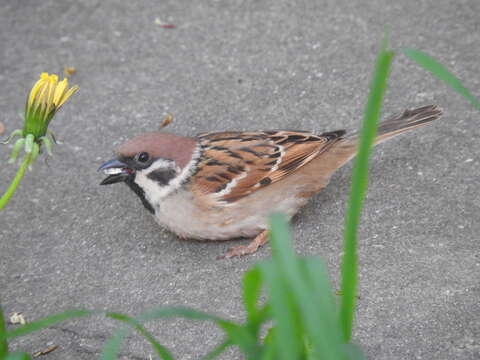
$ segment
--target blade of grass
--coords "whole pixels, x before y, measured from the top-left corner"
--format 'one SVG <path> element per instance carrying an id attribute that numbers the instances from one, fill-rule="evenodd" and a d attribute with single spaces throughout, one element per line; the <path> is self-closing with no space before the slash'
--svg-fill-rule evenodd
<path id="1" fill-rule="evenodd" d="M 6 324 L 4 316 L 3 308 L 0 305 L 0 359 L 4 358 L 8 352 L 8 349 Z"/>
<path id="2" fill-rule="evenodd" d="M 257 316 L 255 320 L 256 322 L 256 324 L 260 325 L 265 322 L 269 320 L 271 320 L 271 308 L 269 304 L 267 303 L 257 311 Z"/>
<path id="3" fill-rule="evenodd" d="M 347 353 L 347 359 L 350 360 L 366 360 L 361 348 L 356 344 L 351 343 L 347 344 L 344 344 L 344 348 L 346 353 Z"/>
<path id="4" fill-rule="evenodd" d="M 337 349 L 341 349 L 342 341 L 341 330 L 338 321 L 336 304 L 333 297 L 333 293 L 326 268 L 323 262 L 320 258 L 307 257 L 301 263 L 303 268 L 309 281 L 312 292 L 312 299 L 315 303 L 319 316 L 322 320 L 317 326 L 317 331 L 323 335 L 319 338 L 311 340 L 316 341 L 320 343 L 312 342 L 313 347 L 317 352 L 319 347 L 323 349 L 330 347 Z"/>
<path id="5" fill-rule="evenodd" d="M 232 344 L 239 346 L 249 359 L 257 359 L 260 354 L 260 348 L 255 336 L 249 332 L 247 328 L 213 315 L 183 307 L 175 307 L 173 308 L 162 308 L 149 311 L 137 317 L 137 320 L 142 321 L 152 320 L 161 318 L 176 317 L 181 317 L 194 320 L 205 320 L 215 322 L 220 328 L 224 330 L 228 338 Z"/>
<path id="6" fill-rule="evenodd" d="M 258 313 L 257 304 L 261 291 L 262 284 L 261 273 L 258 268 L 253 268 L 244 274 L 243 281 L 243 298 L 247 315 L 247 319 L 250 321 L 255 321 Z"/>
<path id="7" fill-rule="evenodd" d="M 336 360 L 343 358 L 341 350 L 334 342 L 324 342 L 327 335 L 324 331 L 324 327 L 319 325 L 329 319 L 322 318 L 322 311 L 315 300 L 315 293 L 302 265 L 298 261 L 289 239 L 289 229 L 286 221 L 283 215 L 279 214 L 274 214 L 270 217 L 271 229 L 271 242 L 275 271 L 288 282 L 285 291 L 290 291 L 297 305 L 297 310 L 310 340 L 319 357 L 323 360 L 331 359 Z M 337 322 L 327 324 L 330 328 L 336 326 Z M 332 333 L 330 329 L 326 331 Z"/>
<path id="8" fill-rule="evenodd" d="M 219 321 L 223 319 L 205 313 L 182 307 L 173 307 L 171 308 L 164 308 L 154 309 L 141 314 L 135 318 L 135 321 L 141 324 L 141 322 L 163 318 L 176 317 L 181 317 L 194 320 L 200 320 Z M 123 328 L 115 331 L 105 345 L 102 351 L 101 360 L 115 360 L 117 357 L 123 341 L 131 329 Z"/>
<path id="9" fill-rule="evenodd" d="M 144 321 L 155 320 L 155 319 L 175 317 L 182 317 L 187 319 L 196 320 L 206 320 L 215 322 L 224 321 L 228 321 L 219 317 L 212 315 L 199 311 L 184 307 L 164 307 L 166 308 L 161 308 L 150 310 L 139 315 L 136 319 L 143 322 Z"/>
<path id="10" fill-rule="evenodd" d="M 101 355 L 99 360 L 116 360 L 123 341 L 130 329 L 124 328 L 116 329 L 113 334 L 108 340 L 103 347 Z"/>
<path id="11" fill-rule="evenodd" d="M 275 354 L 278 354 L 279 359 L 288 360 L 299 358 L 301 349 L 301 341 L 300 341 L 302 330 L 299 326 L 298 315 L 298 310 L 292 298 L 292 294 L 285 280 L 277 270 L 277 268 L 273 262 L 271 261 L 259 264 L 267 288 L 272 316 L 275 326 L 275 336 L 270 336 L 271 344 L 267 344 L 269 347 L 276 348 Z"/>
<path id="12" fill-rule="evenodd" d="M 29 360 L 33 358 L 27 353 L 23 352 L 13 352 L 15 353 L 10 353 L 5 357 L 7 358 L 2 358 L 0 359 L 11 360 Z"/>
<path id="13" fill-rule="evenodd" d="M 278 356 L 277 355 L 277 349 L 274 345 L 276 340 L 275 341 L 276 333 L 276 328 L 272 327 L 267 331 L 267 335 L 265 336 L 264 343 L 265 344 L 264 349 L 261 360 L 276 360 L 280 357 Z"/>
<path id="14" fill-rule="evenodd" d="M 367 104 L 365 110 L 362 130 L 359 141 L 357 157 L 353 168 L 352 181 L 348 209 L 345 217 L 344 252 L 341 271 L 341 287 L 342 295 L 340 310 L 340 320 L 344 342 L 348 343 L 351 338 L 352 325 L 354 316 L 357 281 L 357 231 L 364 199 L 368 183 L 368 162 L 372 145 L 376 135 L 378 121 L 380 114 L 383 97 L 386 89 L 389 72 L 394 53 L 387 50 L 387 39 L 385 39 L 378 55 L 372 80 Z"/>
<path id="15" fill-rule="evenodd" d="M 378 55 L 364 116 L 363 125 L 359 141 L 357 158 L 354 164 L 348 209 L 345 217 L 344 252 L 342 264 L 341 287 L 343 294 L 340 307 L 340 323 L 342 327 L 343 339 L 346 343 L 350 341 L 352 330 L 352 326 L 355 309 L 355 300 L 357 284 L 357 231 L 368 182 L 368 160 L 373 142 L 377 132 L 377 125 L 382 105 L 383 98 L 387 85 L 387 81 L 394 53 L 387 50 L 387 39 L 385 39 Z"/>
<path id="16" fill-rule="evenodd" d="M 243 296 L 245 307 L 247 314 L 247 320 L 245 325 L 249 330 L 258 340 L 260 343 L 260 330 L 263 323 L 270 319 L 270 308 L 268 304 L 263 305 L 263 307 L 258 307 L 258 303 L 261 293 L 263 281 L 259 267 L 255 267 L 244 274 L 243 283 Z"/>
<path id="17" fill-rule="evenodd" d="M 224 321 L 217 323 L 225 332 L 233 344 L 237 345 L 239 347 L 249 360 L 256 360 L 260 358 L 261 353 L 261 349 L 257 341 L 256 336 L 249 331 L 246 327 L 230 322 Z"/>
<path id="18" fill-rule="evenodd" d="M 49 316 L 42 319 L 31 322 L 7 332 L 7 339 L 16 337 L 28 334 L 48 327 L 60 322 L 75 318 L 79 318 L 101 313 L 99 311 L 79 310 L 67 310 L 67 311 Z"/>
<path id="19" fill-rule="evenodd" d="M 137 320 L 124 314 L 114 313 L 109 312 L 105 316 L 115 320 L 123 322 L 129 325 L 135 329 L 148 340 L 157 354 L 161 359 L 168 360 L 174 360 L 173 355 L 169 352 L 167 348 L 160 344 L 150 332 L 146 330 L 142 324 Z"/>
<path id="20" fill-rule="evenodd" d="M 470 93 L 470 91 L 466 88 L 464 86 L 458 78 L 454 75 L 444 66 L 438 62 L 433 58 L 423 52 L 414 49 L 408 48 L 403 48 L 399 50 L 422 67 L 431 73 L 465 98 L 474 106 L 480 111 L 480 101 Z"/>
<path id="21" fill-rule="evenodd" d="M 233 345 L 230 339 L 228 339 L 226 340 L 220 344 L 213 350 L 202 359 L 204 360 L 211 360 L 216 358 L 220 355 L 229 347 Z"/>

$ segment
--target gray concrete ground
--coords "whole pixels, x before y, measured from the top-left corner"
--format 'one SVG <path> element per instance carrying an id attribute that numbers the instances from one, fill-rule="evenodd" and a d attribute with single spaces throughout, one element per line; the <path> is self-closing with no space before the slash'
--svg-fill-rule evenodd
<path id="1" fill-rule="evenodd" d="M 72 80 L 82 88 L 54 121 L 52 128 L 65 145 L 56 147 L 54 157 L 46 164 L 40 161 L 26 178 L 13 200 L 1 215 L 0 270 L 2 304 L 7 312 L 23 312 L 29 321 L 72 307 L 114 310 L 134 314 L 162 305 L 187 305 L 236 320 L 244 318 L 240 289 L 241 274 L 258 260 L 270 257 L 269 245 L 251 257 L 214 261 L 235 242 L 207 243 L 180 240 L 156 225 L 135 196 L 122 185 L 99 187 L 102 176 L 95 171 L 119 143 L 137 133 L 156 128 L 167 112 L 174 113 L 175 121 L 168 130 L 181 134 L 223 129 L 292 128 L 317 130 L 354 129 L 359 125 L 378 44 L 386 28 L 390 28 L 392 47 L 411 46 L 431 53 L 456 73 L 474 93 L 479 94 L 480 3 L 476 0 L 372 1 L 173 1 L 52 1 L 3 0 L 0 5 L 0 107 L 7 132 L 19 127 L 26 92 L 41 71 L 61 72 L 66 65 L 78 69 Z M 480 359 L 480 273 L 479 114 L 468 102 L 402 56 L 395 58 L 384 114 L 434 102 L 444 108 L 447 114 L 434 125 L 396 139 L 376 149 L 372 160 L 370 185 L 360 235 L 360 288 L 355 335 L 370 359 Z M 302 254 L 319 255 L 325 259 L 337 288 L 342 234 L 351 165 L 336 173 L 331 184 L 305 207 L 293 224 L 296 249 Z M 117 324 L 98 318 L 69 322 L 13 342 L 12 348 L 33 352 L 54 344 L 61 346 L 46 359 L 94 359 Z M 179 359 L 197 359 L 223 338 L 220 331 L 210 324 L 171 320 L 152 323 L 148 326 Z M 123 359 L 147 359 L 153 352 L 142 338 L 133 335 L 122 349 Z M 0 189 L 5 189 L 16 168 L 6 164 L 9 148 L 1 147 Z M 241 354 L 232 348 L 222 359 L 241 359 Z M 156 19 L 177 25 L 175 29 L 161 28 Z"/>

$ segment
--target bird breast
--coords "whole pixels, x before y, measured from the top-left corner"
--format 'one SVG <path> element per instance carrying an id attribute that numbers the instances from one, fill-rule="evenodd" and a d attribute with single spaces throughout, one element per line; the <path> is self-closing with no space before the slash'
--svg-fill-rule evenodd
<path id="1" fill-rule="evenodd" d="M 281 212 L 291 217 L 308 201 L 308 197 L 297 197 L 298 191 L 292 191 L 291 195 L 279 192 L 269 194 L 258 192 L 234 203 L 211 207 L 200 206 L 191 193 L 182 189 L 163 199 L 161 203 L 155 205 L 155 218 L 160 225 L 167 228 L 181 237 L 186 238 L 206 240 L 224 240 L 239 237 L 253 237 L 263 230 L 267 229 L 268 215 L 272 212 Z"/>

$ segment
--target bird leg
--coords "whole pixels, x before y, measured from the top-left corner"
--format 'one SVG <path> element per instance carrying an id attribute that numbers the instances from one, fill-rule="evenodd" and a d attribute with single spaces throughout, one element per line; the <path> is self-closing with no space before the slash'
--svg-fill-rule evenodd
<path id="1" fill-rule="evenodd" d="M 268 230 L 264 230 L 256 236 L 248 245 L 242 245 L 234 247 L 228 250 L 226 254 L 217 259 L 229 258 L 237 256 L 249 255 L 255 253 L 258 249 L 260 247 L 267 243 L 268 239 Z"/>

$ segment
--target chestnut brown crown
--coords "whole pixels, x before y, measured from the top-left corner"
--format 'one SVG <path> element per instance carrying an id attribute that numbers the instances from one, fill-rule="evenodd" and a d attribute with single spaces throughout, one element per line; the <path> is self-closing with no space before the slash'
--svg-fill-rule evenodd
<path id="1" fill-rule="evenodd" d="M 197 139 L 161 132 L 148 132 L 137 136 L 123 144 L 116 149 L 116 154 L 121 158 L 132 158 L 137 155 L 145 152 L 152 158 L 161 158 L 173 160 L 179 168 L 183 168 L 188 164 L 191 159 L 192 155 L 197 143 Z"/>

